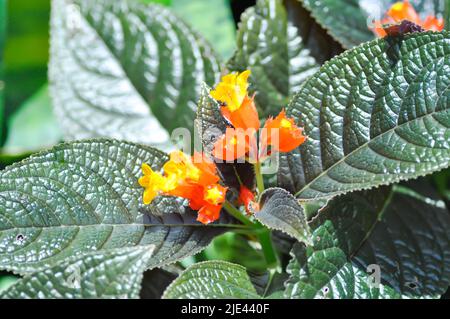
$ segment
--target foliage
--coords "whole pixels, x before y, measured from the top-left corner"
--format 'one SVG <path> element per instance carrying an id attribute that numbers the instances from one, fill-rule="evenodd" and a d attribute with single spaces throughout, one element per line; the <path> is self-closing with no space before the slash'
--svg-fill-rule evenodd
<path id="1" fill-rule="evenodd" d="M 441 298 L 450 286 L 450 173 L 450 32 L 446 31 L 399 34 L 377 39 L 368 24 L 374 12 L 384 13 L 395 0 L 379 1 L 376 8 L 361 0 L 261 0 L 243 12 L 236 30 L 229 1 L 177 0 L 51 0 L 51 18 L 46 1 L 36 1 L 28 7 L 23 0 L 11 1 L 6 12 L 5 1 L 0 0 L 0 121 L 7 126 L 0 154 L 0 285 L 0 298 L 332 298 L 336 299 Z M 232 161 L 215 163 L 220 181 L 227 192 L 218 220 L 208 224 L 199 223 L 190 197 L 158 196 L 148 205 L 143 204 L 140 180 L 143 162 L 155 172 L 161 172 L 176 141 L 169 139 L 173 130 L 180 127 L 201 140 L 193 145 L 210 157 L 232 121 L 210 93 L 224 73 L 251 70 L 249 91 L 263 119 L 287 110 L 283 119 L 307 135 L 307 141 L 290 152 L 280 153 L 276 174 L 262 177 L 261 163 Z M 421 16 L 434 15 L 448 22 L 450 6 L 443 1 L 410 0 Z M 33 9 L 43 13 L 35 22 L 24 19 Z M 26 47 L 35 44 L 35 54 L 23 54 Z M 50 58 L 46 42 L 50 36 Z M 49 70 L 48 85 L 46 75 L 47 59 Z M 7 89 L 3 95 L 3 78 Z M 24 74 L 31 75 L 21 83 Z M 50 18 L 49 35 L 46 24 Z"/>

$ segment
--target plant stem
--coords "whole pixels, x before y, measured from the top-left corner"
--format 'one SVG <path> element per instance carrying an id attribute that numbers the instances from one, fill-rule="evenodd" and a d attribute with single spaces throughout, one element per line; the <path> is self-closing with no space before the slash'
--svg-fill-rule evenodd
<path id="1" fill-rule="evenodd" d="M 272 270 L 279 271 L 280 267 L 278 258 L 272 243 L 271 236 L 271 232 L 261 224 L 258 222 L 254 223 L 242 214 L 241 211 L 231 204 L 231 203 L 227 201 L 222 205 L 228 213 L 240 221 L 245 225 L 250 227 L 255 233 L 262 248 L 263 253 L 265 257 L 268 268 Z M 241 230 L 244 231 L 251 231 L 249 230 Z"/>
<path id="2" fill-rule="evenodd" d="M 257 183 L 258 195 L 259 196 L 263 193 L 265 189 L 263 176 L 261 170 L 261 162 L 258 161 L 254 166 L 255 171 L 256 183 Z"/>
<path id="3" fill-rule="evenodd" d="M 271 232 L 267 229 L 262 226 L 260 231 L 257 235 L 260 243 L 266 260 L 267 266 L 270 270 L 280 271 L 280 267 L 278 258 L 272 243 L 271 236 Z"/>
<path id="4" fill-rule="evenodd" d="M 245 225 L 254 228 L 255 224 L 253 223 L 240 212 L 242 211 L 239 210 L 230 203 L 227 200 L 223 205 L 223 206 L 228 213 L 240 221 Z"/>

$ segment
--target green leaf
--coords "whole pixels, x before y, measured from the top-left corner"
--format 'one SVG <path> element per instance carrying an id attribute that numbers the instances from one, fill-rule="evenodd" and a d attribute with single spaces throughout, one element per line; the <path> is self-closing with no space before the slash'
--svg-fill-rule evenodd
<path id="1" fill-rule="evenodd" d="M 364 269 L 373 264 L 380 265 L 382 281 L 407 296 L 416 297 L 424 296 L 438 298 L 446 291 L 450 283 L 450 215 L 442 200 L 437 201 L 427 196 L 417 196 L 417 185 L 413 190 L 416 194 L 406 193 L 395 188 L 396 193 L 382 220 L 377 224 L 371 235 L 353 258 L 355 264 Z M 423 180 L 419 185 L 420 194 L 425 193 Z M 432 188 L 431 191 L 435 197 L 435 192 Z"/>
<path id="2" fill-rule="evenodd" d="M 298 241 L 303 242 L 309 245 L 312 244 L 310 232 L 303 209 L 295 198 L 295 197 L 285 190 L 280 188 L 269 188 L 261 194 L 260 205 L 260 210 L 254 214 L 254 217 L 264 225 L 269 228 L 279 230 L 297 239 Z"/>
<path id="3" fill-rule="evenodd" d="M 296 119 L 300 126 L 304 127 L 308 141 L 291 153 L 281 156 L 279 175 L 279 185 L 305 200 L 331 197 L 343 193 L 414 178 L 440 170 L 450 165 L 450 108 L 448 87 L 450 79 L 448 70 L 450 66 L 450 33 L 427 33 L 408 35 L 404 39 L 376 40 L 349 51 L 325 64 L 315 76 L 308 80 L 287 108 L 288 114 Z"/>
<path id="4" fill-rule="evenodd" d="M 238 49 L 228 66 L 231 70 L 243 71 L 249 68 L 252 72 L 252 84 L 251 91 L 257 93 L 256 100 L 258 105 L 265 115 L 276 115 L 309 76 L 313 74 L 318 67 L 314 58 L 310 56 L 309 52 L 304 46 L 296 28 L 288 21 L 286 10 L 280 0 L 258 0 L 256 6 L 249 9 L 242 15 L 238 36 Z"/>
<path id="5" fill-rule="evenodd" d="M 232 55 L 236 45 L 236 37 L 235 24 L 230 7 L 229 0 L 172 0 L 172 10 L 180 16 L 198 32 L 205 37 L 208 42 L 212 44 L 216 51 L 220 53 L 223 58 L 227 59 Z"/>
<path id="6" fill-rule="evenodd" d="M 214 143 L 225 133 L 227 126 L 226 122 L 220 111 L 220 104 L 210 96 L 210 89 L 207 85 L 203 85 L 201 90 L 200 99 L 198 104 L 197 117 L 195 121 L 196 131 L 200 138 L 204 152 L 208 154 L 212 153 L 214 147 Z M 255 175 L 253 165 L 247 162 L 241 163 L 237 161 L 233 163 L 227 162 L 217 161 L 216 164 L 218 170 L 225 185 L 232 187 L 239 192 L 241 183 L 250 189 L 254 189 L 255 179 Z"/>
<path id="7" fill-rule="evenodd" d="M 50 68 L 51 92 L 57 115 L 68 139 L 104 136 L 155 145 L 167 142 L 169 136 L 162 127 L 170 131 L 179 127 L 192 129 L 196 106 L 201 85 L 204 81 L 212 85 L 219 78 L 219 63 L 210 46 L 185 23 L 166 8 L 155 4 L 146 5 L 133 1 L 119 2 L 112 0 L 102 0 L 93 2 L 89 0 L 53 0 L 51 55 Z"/>
<path id="8" fill-rule="evenodd" d="M 310 51 L 310 55 L 316 60 L 319 65 L 321 65 L 325 62 L 344 51 L 341 44 L 334 40 L 325 29 L 321 27 L 311 15 L 309 11 L 305 8 L 299 0 L 284 0 L 283 2 L 287 11 L 289 20 L 297 29 L 304 45 Z"/>
<path id="9" fill-rule="evenodd" d="M 261 298 L 257 293 L 244 267 L 239 265 L 221 261 L 208 261 L 195 264 L 190 267 L 186 270 L 168 287 L 163 296 L 163 299 L 228 299 L 232 298 L 245 299 L 257 299 Z"/>
<path id="10" fill-rule="evenodd" d="M 447 252 L 450 244 L 449 236 L 450 217 L 447 210 L 426 204 L 424 201 L 396 192 L 390 194 L 386 188 L 370 191 L 357 192 L 334 199 L 319 214 L 312 222 L 314 246 L 306 247 L 296 243 L 292 252 L 293 257 L 287 269 L 291 276 L 287 282 L 285 296 L 291 298 L 409 298 L 438 297 L 445 292 L 450 280 L 450 257 Z M 372 286 L 374 277 L 369 271 L 374 267 L 379 267 L 381 281 L 379 286 Z M 415 285 L 413 290 L 409 285 L 412 281 Z"/>
<path id="11" fill-rule="evenodd" d="M 337 40 L 347 48 L 351 48 L 364 42 L 372 40 L 374 36 L 373 32 L 369 29 L 373 20 L 381 20 L 391 5 L 399 0 L 392 0 L 370 1 L 362 0 L 301 0 L 307 9 L 310 10 L 314 18 Z M 410 2 L 415 8 L 418 13 L 424 18 L 428 15 L 433 15 L 442 16 L 443 10 L 443 2 L 439 0 L 432 1 L 428 0 L 411 0 Z"/>
<path id="12" fill-rule="evenodd" d="M 229 226 L 226 213 L 218 222 L 205 226 L 196 221 L 197 213 L 184 206 L 185 202 L 174 198 L 159 197 L 150 205 L 143 205 L 141 198 L 144 191 L 137 182 L 141 174 L 141 163 L 147 163 L 155 170 L 159 170 L 167 159 L 165 154 L 151 147 L 112 140 L 99 139 L 61 144 L 48 151 L 35 155 L 24 161 L 8 167 L 0 173 L 0 268 L 22 273 L 33 272 L 52 265 L 57 261 L 82 253 L 97 250 L 146 245 L 152 244 L 157 247 L 152 258 L 148 264 L 149 268 L 157 267 L 197 253 L 210 243 L 212 238 L 222 233 Z"/>
<path id="13" fill-rule="evenodd" d="M 143 246 L 138 247 L 93 253 L 76 257 L 47 269 L 30 275 L 17 282 L 7 290 L 0 294 L 0 298 L 17 299 L 59 299 L 114 298 L 138 298 L 144 271 L 155 247 Z"/>
<path id="14" fill-rule="evenodd" d="M 47 84 L 45 85 L 21 106 L 17 112 L 9 118 L 9 126 L 7 139 L 3 148 L 3 152 L 10 154 L 14 154 L 39 150 L 43 148 L 50 147 L 60 142 L 62 134 L 52 110 Z"/>

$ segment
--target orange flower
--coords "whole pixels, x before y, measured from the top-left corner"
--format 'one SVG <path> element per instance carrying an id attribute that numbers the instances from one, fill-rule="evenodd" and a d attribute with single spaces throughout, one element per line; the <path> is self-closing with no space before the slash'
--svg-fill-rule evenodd
<path id="1" fill-rule="evenodd" d="M 289 152 L 295 149 L 306 141 L 306 136 L 303 135 L 303 129 L 297 126 L 293 118 L 287 118 L 284 110 L 282 110 L 276 118 L 269 118 L 266 122 L 262 132 L 260 152 L 266 150 L 269 145 L 272 146 L 272 149 L 280 152 Z"/>
<path id="2" fill-rule="evenodd" d="M 249 189 L 246 186 L 242 185 L 240 189 L 239 198 L 238 200 L 240 204 L 244 205 L 244 206 L 248 215 L 252 214 L 255 211 L 259 211 L 259 206 L 255 201 L 255 194 Z"/>
<path id="3" fill-rule="evenodd" d="M 218 159 L 225 161 L 233 161 L 245 157 L 249 153 L 252 148 L 257 148 L 255 147 L 256 139 L 256 130 L 245 130 L 241 129 L 227 128 L 226 133 L 219 138 L 214 145 L 213 156 Z"/>
<path id="4" fill-rule="evenodd" d="M 425 30 L 434 31 L 442 31 L 444 28 L 444 20 L 440 18 L 440 19 L 437 18 L 433 16 L 428 16 L 423 23 L 422 26 Z"/>
<path id="5" fill-rule="evenodd" d="M 195 210 L 198 210 L 198 216 L 197 220 L 205 224 L 211 223 L 219 218 L 221 209 L 226 197 L 227 188 L 224 187 L 218 184 L 210 185 L 202 189 L 198 189 L 195 194 L 191 198 L 190 203 L 190 207 Z"/>
<path id="6" fill-rule="evenodd" d="M 243 101 L 240 107 L 234 111 L 232 111 L 226 106 L 221 108 L 221 112 L 225 119 L 226 119 L 236 128 L 245 129 L 251 129 L 258 130 L 260 127 L 260 123 L 258 113 L 256 107 L 254 103 L 254 98 L 246 96 Z"/>
<path id="7" fill-rule="evenodd" d="M 429 16 L 423 21 L 412 5 L 410 4 L 409 0 L 405 0 L 394 3 L 386 13 L 385 18 L 380 21 L 375 21 L 373 31 L 378 37 L 383 37 L 387 35 L 385 28 L 386 24 L 387 25 L 397 24 L 405 20 L 412 22 L 417 25 L 421 27 L 425 30 L 432 31 L 442 31 L 444 27 L 444 19 L 439 19 L 433 16 Z"/>
<path id="8" fill-rule="evenodd" d="M 143 198 L 144 204 L 150 204 L 155 197 L 159 195 L 164 195 L 181 197 L 189 200 L 189 204 L 191 208 L 198 211 L 198 216 L 197 220 L 205 224 L 215 221 L 219 218 L 221 208 L 226 196 L 227 189 L 218 183 L 220 179 L 217 174 L 216 168 L 214 163 L 204 155 L 196 153 L 193 158 L 179 151 L 171 152 L 169 161 L 163 165 L 164 175 L 158 172 L 154 172 L 147 164 L 143 164 L 142 168 L 144 176 L 139 179 L 139 184 L 145 188 Z"/>
<path id="9" fill-rule="evenodd" d="M 387 16 L 391 18 L 396 22 L 400 22 L 403 20 L 407 20 L 413 22 L 419 25 L 421 21 L 419 16 L 414 8 L 409 2 L 409 0 L 405 0 L 402 2 L 400 1 L 393 4 L 387 12 Z"/>

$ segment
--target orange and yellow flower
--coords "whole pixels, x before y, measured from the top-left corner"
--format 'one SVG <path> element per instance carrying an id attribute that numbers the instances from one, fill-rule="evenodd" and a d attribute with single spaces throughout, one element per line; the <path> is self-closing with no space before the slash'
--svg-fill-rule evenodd
<path id="1" fill-rule="evenodd" d="M 151 203 L 157 195 L 175 196 L 184 198 L 189 200 L 189 204 L 191 208 L 198 211 L 198 216 L 197 220 L 205 224 L 211 223 L 219 218 L 220 212 L 226 196 L 227 189 L 219 184 L 220 179 L 217 174 L 216 168 L 214 163 L 202 154 L 196 154 L 192 157 L 187 155 L 180 151 L 171 152 L 169 161 L 164 164 L 163 169 L 163 173 L 153 171 L 148 164 L 143 164 L 142 167 L 143 176 L 139 179 L 139 184 L 144 187 L 143 202 L 147 205 Z"/>
<path id="2" fill-rule="evenodd" d="M 387 33 L 384 26 L 387 25 L 397 24 L 405 20 L 412 22 L 417 25 L 421 26 L 424 30 L 431 31 L 442 31 L 444 27 L 444 21 L 442 18 L 438 18 L 434 16 L 429 16 L 424 20 L 421 19 L 419 15 L 409 1 L 410 0 L 405 0 L 394 3 L 386 13 L 385 18 L 380 21 L 375 21 L 375 26 L 372 31 L 379 37 L 383 37 L 387 35 Z"/>
<path id="3" fill-rule="evenodd" d="M 282 110 L 277 117 L 268 119 L 265 124 L 261 137 L 261 148 L 266 150 L 267 146 L 272 146 L 273 150 L 280 152 L 290 152 L 306 141 L 306 136 L 303 135 L 303 129 L 297 126 L 293 118 L 287 118 L 284 110 Z"/>
<path id="4" fill-rule="evenodd" d="M 259 210 L 259 206 L 257 202 L 256 204 L 255 198 L 255 195 L 250 189 L 243 185 L 242 185 L 240 189 L 239 197 L 238 200 L 240 204 L 244 206 L 246 211 L 248 215 L 252 214 L 254 212 Z"/>
<path id="5" fill-rule="evenodd" d="M 225 104 L 221 109 L 222 115 L 232 124 L 234 128 L 249 129 L 259 130 L 260 125 L 258 113 L 254 103 L 254 99 L 249 97 L 247 90 L 249 85 L 248 80 L 251 72 L 248 70 L 241 73 L 232 73 L 224 76 L 222 80 L 210 94 L 215 99 Z"/>
<path id="6" fill-rule="evenodd" d="M 213 153 L 214 157 L 226 161 L 232 161 L 250 155 L 251 161 L 257 161 L 261 159 L 260 155 L 267 150 L 268 146 L 272 146 L 271 151 L 286 152 L 292 151 L 304 142 L 307 138 L 302 134 L 303 130 L 296 125 L 294 119 L 287 117 L 283 110 L 275 119 L 269 118 L 266 122 L 260 140 L 259 150 L 258 152 L 256 133 L 260 126 L 259 116 L 254 102 L 254 98 L 248 96 L 248 79 L 251 72 L 247 70 L 241 73 L 234 73 L 224 76 L 221 81 L 217 86 L 215 90 L 211 91 L 211 96 L 217 100 L 226 104 L 221 109 L 222 115 L 231 123 L 233 127 L 228 128 L 223 136 L 216 141 Z"/>

